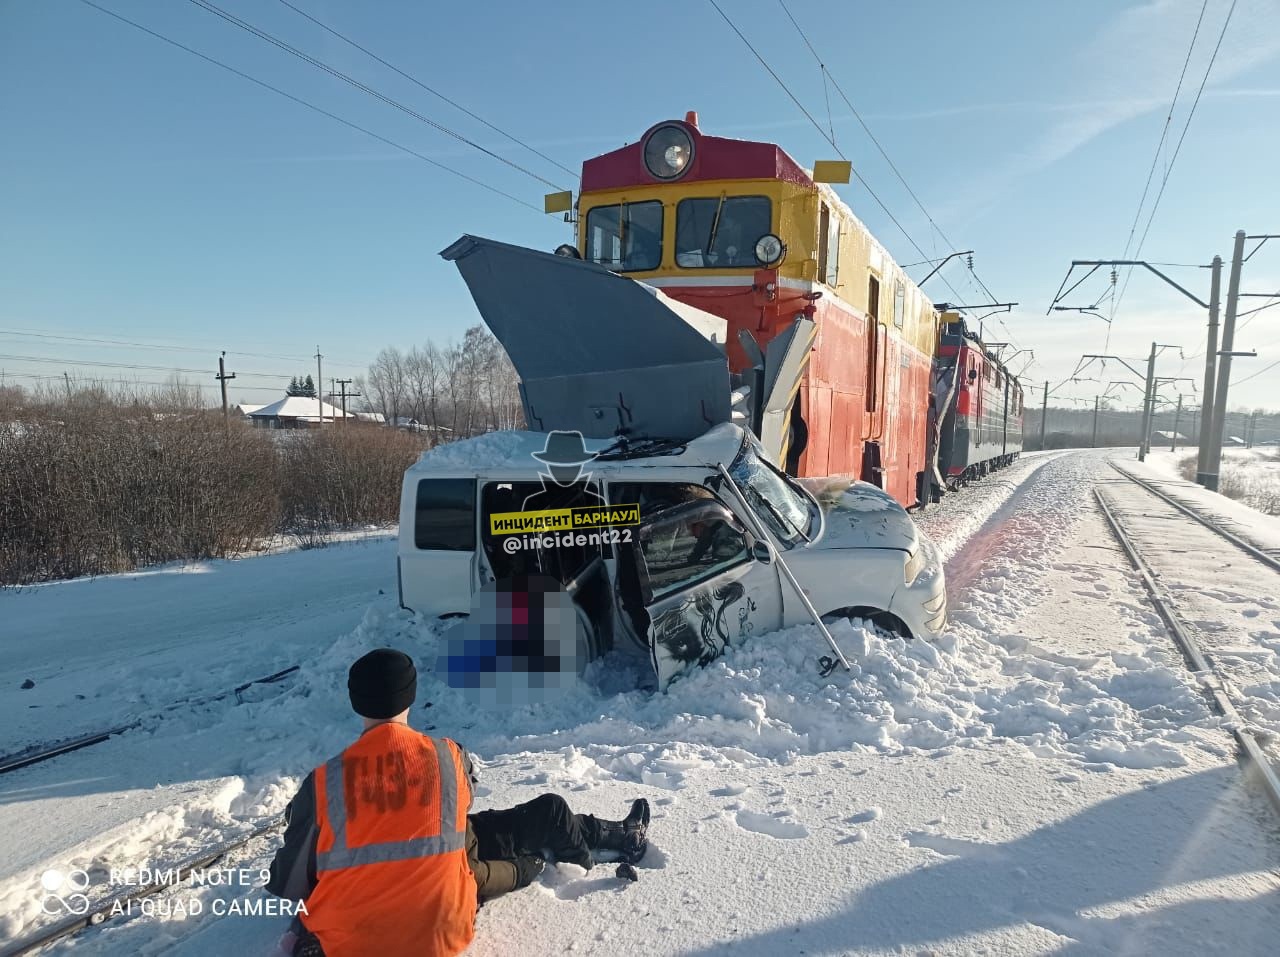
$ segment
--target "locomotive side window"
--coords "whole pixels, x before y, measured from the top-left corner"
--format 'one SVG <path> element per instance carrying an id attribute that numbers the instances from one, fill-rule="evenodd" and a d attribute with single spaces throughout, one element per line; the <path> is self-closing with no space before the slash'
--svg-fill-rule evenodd
<path id="1" fill-rule="evenodd" d="M 641 202 L 593 208 L 587 215 L 586 259 L 621 272 L 657 269 L 662 260 L 663 208 L 660 201 Z"/>
<path id="2" fill-rule="evenodd" d="M 894 324 L 899 329 L 903 328 L 904 323 L 905 305 L 905 286 L 902 281 L 897 281 L 895 285 L 894 312 L 893 314 Z"/>
<path id="3" fill-rule="evenodd" d="M 763 236 L 772 231 L 772 201 L 766 196 L 728 196 L 684 199 L 677 204 L 676 221 L 676 265 L 685 268 L 756 267 L 755 244 Z"/>

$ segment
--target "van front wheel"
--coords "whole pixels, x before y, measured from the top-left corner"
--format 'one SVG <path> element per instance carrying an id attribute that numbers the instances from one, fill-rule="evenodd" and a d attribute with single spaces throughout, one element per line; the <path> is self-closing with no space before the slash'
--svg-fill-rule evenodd
<path id="1" fill-rule="evenodd" d="M 840 620 L 849 620 L 855 623 L 862 621 L 868 623 L 878 631 L 890 637 L 909 639 L 913 637 L 909 629 L 901 619 L 889 612 L 865 606 L 859 606 L 847 609 L 841 609 L 823 616 L 824 623 L 830 623 Z"/>

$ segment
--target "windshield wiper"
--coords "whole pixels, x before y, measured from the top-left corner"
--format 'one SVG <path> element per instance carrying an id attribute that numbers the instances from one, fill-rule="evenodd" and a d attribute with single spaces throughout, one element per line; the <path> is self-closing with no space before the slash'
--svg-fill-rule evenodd
<path id="1" fill-rule="evenodd" d="M 629 204 L 620 204 L 619 227 L 619 256 L 618 263 L 620 267 L 625 269 L 627 265 L 628 254 L 627 249 L 627 235 L 629 223 Z"/>
<path id="2" fill-rule="evenodd" d="M 710 256 L 713 252 L 714 244 L 721 218 L 721 214 L 726 198 L 726 193 L 722 192 L 717 205 L 706 248 L 706 256 Z"/>
<path id="3" fill-rule="evenodd" d="M 796 527 L 766 498 L 753 487 L 748 484 L 746 488 L 750 490 L 752 497 L 763 506 L 780 525 L 791 530 L 794 534 L 798 535 L 807 542 L 811 542 L 807 535 Z"/>

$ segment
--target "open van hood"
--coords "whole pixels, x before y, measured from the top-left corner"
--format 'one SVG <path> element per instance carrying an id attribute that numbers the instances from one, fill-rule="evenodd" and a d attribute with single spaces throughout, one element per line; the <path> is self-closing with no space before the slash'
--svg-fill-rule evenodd
<path id="1" fill-rule="evenodd" d="M 730 378 L 724 346 L 725 320 L 672 300 L 654 288 L 613 273 L 601 265 L 464 234 L 440 255 L 456 264 L 486 324 L 506 350 L 522 381 L 521 392 L 528 427 L 537 431 L 577 430 L 587 437 L 608 438 L 619 434 L 689 440 L 730 419 Z"/>

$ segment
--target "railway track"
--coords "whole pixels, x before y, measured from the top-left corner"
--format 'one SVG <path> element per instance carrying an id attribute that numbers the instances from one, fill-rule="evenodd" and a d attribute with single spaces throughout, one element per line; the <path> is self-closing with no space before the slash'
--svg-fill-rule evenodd
<path id="1" fill-rule="evenodd" d="M 1152 601 L 1179 646 L 1189 669 L 1215 708 L 1225 717 L 1247 764 L 1251 767 L 1276 811 L 1280 814 L 1280 772 L 1259 742 L 1250 713 L 1258 709 L 1240 690 L 1241 682 L 1253 679 L 1243 665 L 1251 654 L 1272 654 L 1264 648 L 1241 648 L 1228 643 L 1242 625 L 1238 622 L 1234 631 L 1222 619 L 1235 611 L 1213 613 L 1209 606 L 1217 599 L 1197 596 L 1197 590 L 1209 596 L 1224 577 L 1265 603 L 1280 594 L 1280 560 L 1222 527 L 1203 514 L 1171 498 L 1150 483 L 1117 466 L 1117 471 L 1130 481 L 1094 490 L 1096 499 L 1117 540 L 1139 574 Z"/>
<path id="2" fill-rule="evenodd" d="M 34 745 L 9 755 L 0 756 L 0 775 L 8 773 L 104 742 L 115 736 L 140 727 L 148 721 L 149 717 L 140 717 L 134 721 L 58 741 Z M 175 711 L 192 708 L 234 696 L 240 704 L 242 693 L 255 685 L 276 683 L 299 671 L 299 666 L 295 665 L 262 677 L 253 679 L 224 692 L 187 699 L 171 704 L 150 717 L 150 720 L 161 720 Z"/>
<path id="3" fill-rule="evenodd" d="M 1201 512 L 1161 490 L 1156 484 L 1136 475 L 1112 461 L 1111 466 L 1128 479 L 1168 503 L 1173 507 L 1273 569 L 1280 572 L 1280 549 L 1265 549 L 1255 545 L 1209 518 Z"/>

